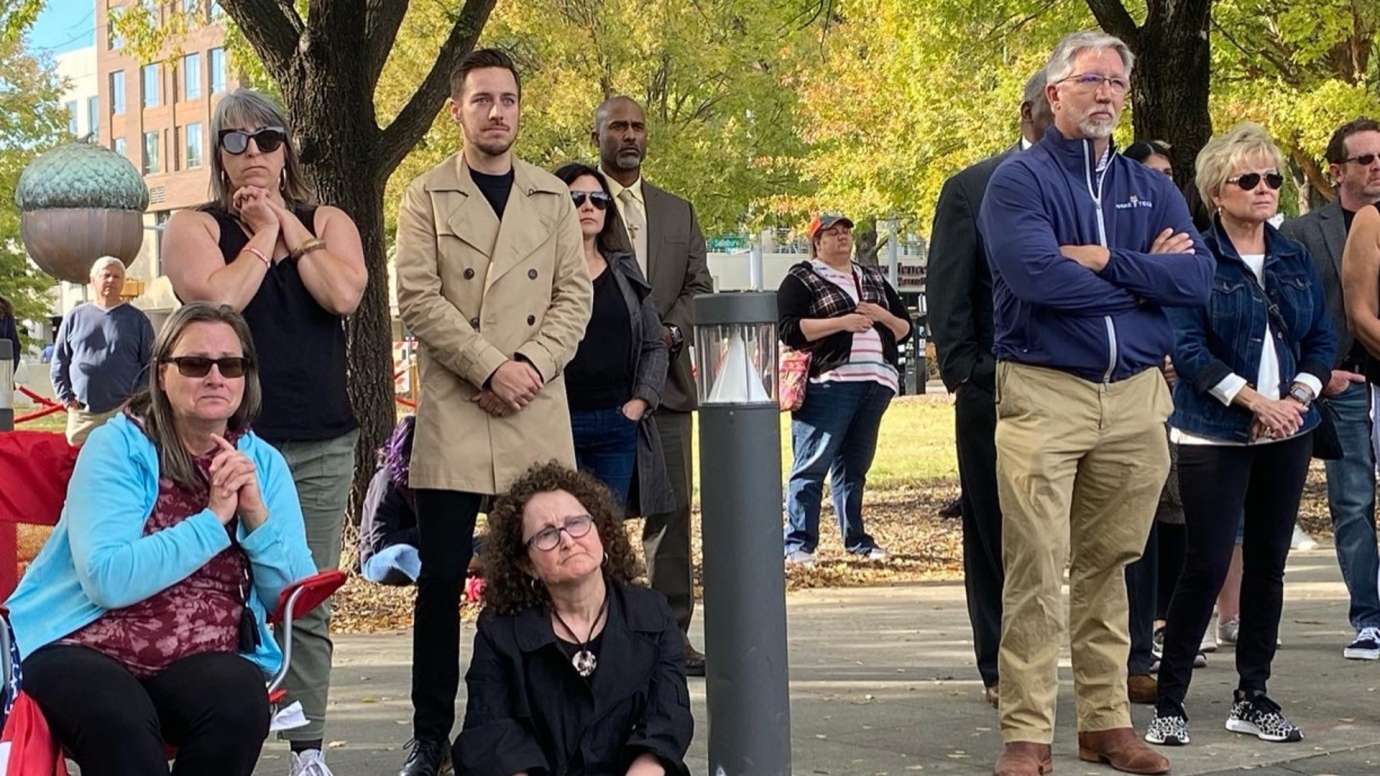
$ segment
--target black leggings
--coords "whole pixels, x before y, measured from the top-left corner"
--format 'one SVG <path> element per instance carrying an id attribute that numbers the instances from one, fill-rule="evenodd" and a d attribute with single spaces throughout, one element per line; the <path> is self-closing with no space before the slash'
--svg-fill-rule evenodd
<path id="1" fill-rule="evenodd" d="M 85 646 L 49 645 L 29 656 L 22 664 L 23 688 L 39 705 L 53 733 L 80 766 L 83 776 L 144 776 L 169 773 L 165 742 L 177 748 L 172 774 L 176 776 L 250 776 L 269 730 L 270 712 L 262 672 L 248 660 L 230 653 L 207 653 L 179 660 L 151 679 L 139 680 L 114 659 Z"/>
<path id="2" fill-rule="evenodd" d="M 1312 449 L 1311 434 L 1294 439 L 1248 447 L 1183 445 L 1180 449 L 1179 470 L 1187 533 L 1185 565 L 1169 607 L 1159 679 L 1161 711 L 1171 712 L 1184 701 L 1192 674 L 1192 663 L 1209 622 L 1216 597 L 1226 577 L 1234 547 L 1239 515 L 1245 513 L 1241 596 L 1241 623 L 1236 650 L 1236 665 L 1241 691 L 1264 691 L 1271 672 L 1282 607 L 1284 570 Z"/>

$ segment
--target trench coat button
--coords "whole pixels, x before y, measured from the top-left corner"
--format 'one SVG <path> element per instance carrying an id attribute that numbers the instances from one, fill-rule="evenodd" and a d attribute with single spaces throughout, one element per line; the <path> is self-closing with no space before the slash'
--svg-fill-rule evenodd
<path id="1" fill-rule="evenodd" d="M 528 275 L 529 279 L 535 280 L 538 276 L 538 271 L 535 269 L 529 269 Z"/>
<path id="2" fill-rule="evenodd" d="M 470 319 L 469 323 L 472 328 L 476 330 L 480 329 L 480 319 L 477 317 Z"/>
<path id="3" fill-rule="evenodd" d="M 463 275 L 466 280 L 474 278 L 475 273 L 473 268 L 465 268 Z"/>
<path id="4" fill-rule="evenodd" d="M 527 322 L 529 326 L 535 324 L 536 320 L 535 315 L 529 315 L 527 318 Z"/>

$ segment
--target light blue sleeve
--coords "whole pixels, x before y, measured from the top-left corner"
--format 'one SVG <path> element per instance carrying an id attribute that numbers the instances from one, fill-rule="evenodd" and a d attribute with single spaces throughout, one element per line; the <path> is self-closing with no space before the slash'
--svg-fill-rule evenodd
<path id="1" fill-rule="evenodd" d="M 145 536 L 144 529 L 156 497 L 156 478 L 144 469 L 121 424 L 107 424 L 93 431 L 81 449 L 70 484 L 62 518 L 67 524 L 75 570 L 82 589 L 92 602 L 105 609 L 123 608 L 144 600 L 189 576 L 230 545 L 229 534 L 208 508 L 173 526 Z"/>
<path id="2" fill-rule="evenodd" d="M 293 582 L 312 575 L 317 571 L 306 542 L 304 523 L 297 491 L 289 469 L 281 454 L 269 444 L 251 435 L 246 435 L 239 440 L 239 447 L 255 461 L 261 494 L 268 511 L 268 519 L 256 529 L 246 533 L 241 521 L 238 539 L 251 564 L 255 590 L 270 615 L 282 590 Z"/>

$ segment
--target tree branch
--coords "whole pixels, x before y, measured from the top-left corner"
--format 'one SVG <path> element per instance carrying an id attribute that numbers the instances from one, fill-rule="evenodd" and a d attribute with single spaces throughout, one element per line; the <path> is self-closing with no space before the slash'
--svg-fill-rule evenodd
<path id="1" fill-rule="evenodd" d="M 367 49 L 368 65 L 367 76 L 371 91 L 377 84 L 388 57 L 409 4 L 400 0 L 366 0 L 364 33 Z"/>
<path id="2" fill-rule="evenodd" d="M 430 128 L 449 91 L 449 74 L 461 58 L 472 50 L 497 0 L 466 0 L 446 40 L 441 46 L 431 70 L 404 107 L 387 128 L 381 132 L 378 148 L 381 160 L 378 170 L 385 177 L 392 172 L 401 161 Z"/>
<path id="3" fill-rule="evenodd" d="M 1089 8 L 1103 30 L 1122 39 L 1135 53 L 1138 47 L 1139 28 L 1120 0 L 1086 0 Z"/>
<path id="4" fill-rule="evenodd" d="M 221 7 L 234 21 L 258 55 L 262 58 L 275 79 L 281 82 L 288 79 L 295 52 L 303 30 L 303 24 L 290 0 L 222 0 Z"/>

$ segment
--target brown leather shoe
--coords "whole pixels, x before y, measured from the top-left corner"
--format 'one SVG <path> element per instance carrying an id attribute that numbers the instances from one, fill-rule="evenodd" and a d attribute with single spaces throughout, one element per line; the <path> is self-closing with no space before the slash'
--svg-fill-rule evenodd
<path id="1" fill-rule="evenodd" d="M 1000 700 L 999 684 L 984 687 L 984 699 L 994 708 L 998 708 Z"/>
<path id="2" fill-rule="evenodd" d="M 1168 760 L 1145 745 L 1130 727 L 1099 731 L 1078 733 L 1079 757 L 1083 761 L 1107 764 L 1119 771 L 1137 774 L 1167 774 L 1170 770 L 1170 764 Z"/>
<path id="3" fill-rule="evenodd" d="M 1158 702 L 1158 686 L 1156 678 L 1148 674 L 1133 674 L 1128 677 L 1127 683 L 1128 689 L 1128 699 L 1132 704 L 1153 705 Z"/>
<path id="4" fill-rule="evenodd" d="M 1045 776 L 1054 772 L 1050 745 L 1032 742 L 1017 742 L 1007 742 L 994 768 L 994 776 Z"/>

